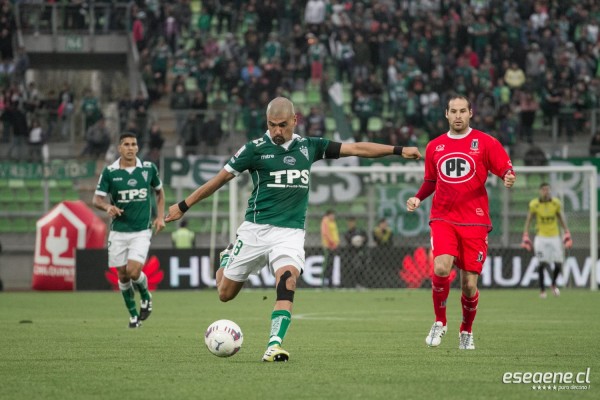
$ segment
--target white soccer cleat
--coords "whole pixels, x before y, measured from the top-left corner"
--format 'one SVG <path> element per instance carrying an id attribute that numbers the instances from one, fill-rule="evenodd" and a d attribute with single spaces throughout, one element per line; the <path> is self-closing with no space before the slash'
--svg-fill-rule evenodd
<path id="1" fill-rule="evenodd" d="M 552 286 L 552 290 L 555 297 L 561 296 L 560 295 L 560 291 L 558 287 L 554 286 Z"/>
<path id="2" fill-rule="evenodd" d="M 542 299 L 546 299 L 547 297 L 547 296 L 546 292 L 540 292 L 540 298 Z"/>
<path id="3" fill-rule="evenodd" d="M 473 337 L 473 334 L 469 332 L 464 331 L 459 334 L 459 349 L 462 350 L 474 350 L 475 348 Z"/>
<path id="4" fill-rule="evenodd" d="M 431 347 L 436 347 L 441 344 L 441 340 L 447 331 L 447 326 L 444 326 L 441 321 L 436 321 L 432 326 L 430 331 L 426 339 L 426 344 Z"/>
<path id="5" fill-rule="evenodd" d="M 261 361 L 268 362 L 287 362 L 289 358 L 289 352 L 283 349 L 278 345 L 275 345 L 268 347 L 263 356 Z"/>

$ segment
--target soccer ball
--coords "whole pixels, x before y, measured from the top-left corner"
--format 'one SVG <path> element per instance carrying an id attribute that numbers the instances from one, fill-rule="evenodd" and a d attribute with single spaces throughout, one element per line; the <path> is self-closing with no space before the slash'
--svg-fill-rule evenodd
<path id="1" fill-rule="evenodd" d="M 240 349 L 243 342 L 243 334 L 240 327 L 233 321 L 223 319 L 214 322 L 206 329 L 204 337 L 206 346 L 211 353 L 219 357 L 229 357 L 237 353 Z"/>
<path id="2" fill-rule="evenodd" d="M 351 243 L 353 246 L 358 248 L 363 246 L 363 245 L 365 241 L 364 237 L 361 235 L 353 235 L 351 239 Z"/>

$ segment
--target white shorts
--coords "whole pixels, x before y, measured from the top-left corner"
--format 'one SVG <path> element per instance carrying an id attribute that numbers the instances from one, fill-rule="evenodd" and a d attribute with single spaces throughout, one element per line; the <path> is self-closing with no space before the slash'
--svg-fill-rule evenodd
<path id="1" fill-rule="evenodd" d="M 250 274 L 257 273 L 267 265 L 273 274 L 279 269 L 286 266 L 294 266 L 301 274 L 305 261 L 305 253 L 304 249 L 305 233 L 304 229 L 283 228 L 270 225 L 252 223 L 245 220 L 237 230 L 237 238 L 227 265 L 224 270 L 224 276 L 233 281 L 240 282 L 245 282 Z"/>
<path id="2" fill-rule="evenodd" d="M 127 265 L 127 260 L 131 260 L 139 262 L 143 264 L 145 261 L 148 253 L 152 232 L 150 228 L 146 230 L 137 232 L 122 232 L 110 231 L 108 239 L 108 259 L 110 267 L 121 267 Z"/>
<path id="3" fill-rule="evenodd" d="M 537 258 L 539 262 L 551 263 L 555 262 L 562 263 L 564 262 L 564 254 L 563 245 L 561 241 L 559 236 L 547 237 L 540 236 L 536 236 L 534 240 L 534 251 Z"/>

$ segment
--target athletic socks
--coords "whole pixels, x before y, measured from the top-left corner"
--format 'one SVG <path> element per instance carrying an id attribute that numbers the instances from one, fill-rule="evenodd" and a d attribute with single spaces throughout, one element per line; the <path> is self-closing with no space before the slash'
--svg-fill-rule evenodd
<path id="1" fill-rule="evenodd" d="M 478 305 L 479 295 L 479 291 L 477 291 L 473 297 L 469 298 L 462 294 L 461 298 L 463 318 L 460 328 L 460 333 L 465 331 L 471 333 L 472 331 L 472 325 L 476 315 Z"/>
<path id="2" fill-rule="evenodd" d="M 554 265 L 554 269 L 552 279 L 552 286 L 556 288 L 556 284 L 557 278 L 561 271 L 562 267 L 562 263 L 555 263 Z"/>
<path id="3" fill-rule="evenodd" d="M 272 312 L 271 321 L 271 329 L 268 347 L 275 345 L 281 345 L 291 321 L 291 313 L 286 310 L 276 310 Z"/>
<path id="4" fill-rule="evenodd" d="M 141 270 L 139 278 L 137 280 L 133 280 L 133 283 L 135 287 L 140 293 L 142 300 L 150 300 L 150 295 L 148 289 L 147 278 L 144 272 L 142 271 Z"/>
<path id="5" fill-rule="evenodd" d="M 549 265 L 545 263 L 540 263 L 538 267 L 539 281 L 541 293 L 545 291 L 544 272 L 545 268 Z"/>
<path id="6" fill-rule="evenodd" d="M 450 287 L 450 283 L 449 276 L 443 277 L 432 274 L 432 293 L 433 303 L 436 320 L 441 322 L 445 327 L 447 323 L 446 316 L 446 304 L 449 293 Z"/>
<path id="7" fill-rule="evenodd" d="M 119 280 L 118 284 L 124 299 L 126 307 L 132 317 L 138 317 L 138 313 L 135 301 L 135 292 L 131 280 L 125 283 L 124 283 Z"/>

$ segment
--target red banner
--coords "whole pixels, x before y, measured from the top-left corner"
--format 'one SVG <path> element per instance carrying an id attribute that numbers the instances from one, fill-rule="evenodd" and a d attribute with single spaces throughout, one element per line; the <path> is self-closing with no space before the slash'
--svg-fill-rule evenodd
<path id="1" fill-rule="evenodd" d="M 83 201 L 64 201 L 57 205 L 37 222 L 32 287 L 37 290 L 73 290 L 75 273 L 75 249 L 81 249 L 104 248 L 106 233 L 106 225 Z"/>

